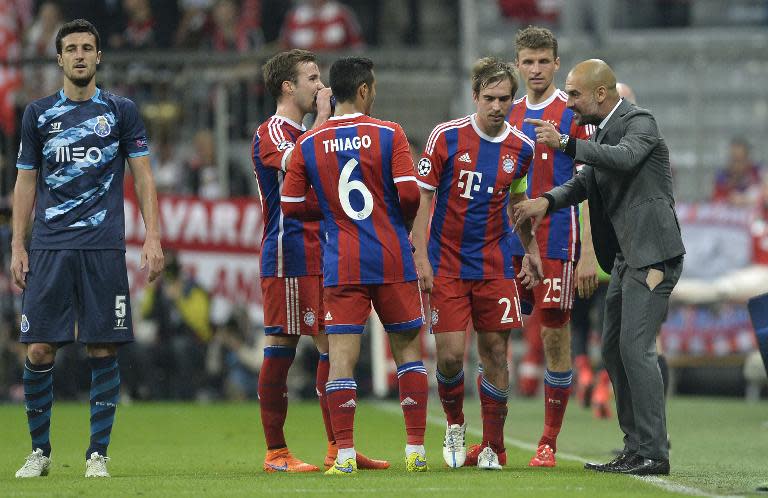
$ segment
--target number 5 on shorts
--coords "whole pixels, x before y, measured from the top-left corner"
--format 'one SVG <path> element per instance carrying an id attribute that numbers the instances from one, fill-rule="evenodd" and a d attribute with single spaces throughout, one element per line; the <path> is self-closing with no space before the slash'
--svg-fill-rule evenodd
<path id="1" fill-rule="evenodd" d="M 116 295 L 115 298 L 115 328 L 121 328 L 125 327 L 125 319 L 127 312 L 126 295 Z"/>

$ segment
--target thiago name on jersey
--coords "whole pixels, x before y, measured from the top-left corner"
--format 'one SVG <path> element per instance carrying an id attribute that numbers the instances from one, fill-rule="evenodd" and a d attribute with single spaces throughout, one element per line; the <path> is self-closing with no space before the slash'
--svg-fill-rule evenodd
<path id="1" fill-rule="evenodd" d="M 353 150 L 358 150 L 361 148 L 370 148 L 371 144 L 371 138 L 367 135 L 363 135 L 362 137 L 356 136 L 354 137 L 338 138 L 327 140 L 323 140 L 323 144 L 325 149 L 325 153 L 334 152 Z"/>

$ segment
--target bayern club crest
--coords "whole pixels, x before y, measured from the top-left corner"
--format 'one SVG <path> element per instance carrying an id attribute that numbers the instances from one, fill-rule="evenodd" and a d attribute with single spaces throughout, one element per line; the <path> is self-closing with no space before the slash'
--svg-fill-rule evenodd
<path id="1" fill-rule="evenodd" d="M 30 329 L 30 324 L 26 315 L 22 313 L 21 317 L 20 328 L 21 333 L 24 334 L 28 333 Z"/>
<path id="2" fill-rule="evenodd" d="M 431 323 L 432 325 L 436 325 L 438 323 L 439 319 L 439 313 L 437 309 L 433 309 L 431 313 Z"/>
<path id="3" fill-rule="evenodd" d="M 315 324 L 316 318 L 314 311 L 310 310 L 308 310 L 304 313 L 303 320 L 306 325 L 311 327 Z"/>
<path id="4" fill-rule="evenodd" d="M 111 127 L 108 122 L 105 116 L 102 115 L 97 117 L 97 122 L 94 127 L 93 130 L 96 135 L 103 138 L 108 136 L 111 132 Z"/>
<path id="5" fill-rule="evenodd" d="M 515 162 L 509 155 L 505 155 L 502 162 L 502 167 L 504 172 L 507 173 L 512 173 L 514 170 L 515 166 Z"/>

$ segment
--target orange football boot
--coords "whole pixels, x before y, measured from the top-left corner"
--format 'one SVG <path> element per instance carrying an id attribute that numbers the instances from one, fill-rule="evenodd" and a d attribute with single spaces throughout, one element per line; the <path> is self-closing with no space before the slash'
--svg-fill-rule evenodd
<path id="1" fill-rule="evenodd" d="M 287 448 L 279 448 L 281 449 L 267 450 L 263 467 L 265 472 L 315 472 L 321 470 L 317 466 L 304 462 L 294 457 Z"/>

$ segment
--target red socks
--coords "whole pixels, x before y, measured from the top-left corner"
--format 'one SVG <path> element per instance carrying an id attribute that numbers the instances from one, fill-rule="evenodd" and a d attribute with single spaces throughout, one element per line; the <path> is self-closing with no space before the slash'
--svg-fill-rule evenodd
<path id="1" fill-rule="evenodd" d="M 538 445 L 547 444 L 556 452 L 556 440 L 561 428 L 563 419 L 571 391 L 572 379 L 572 370 L 565 372 L 553 372 L 547 369 L 545 373 L 544 394 L 545 410 L 544 431 Z"/>
<path id="2" fill-rule="evenodd" d="M 422 361 L 402 364 L 398 369 L 399 390 L 401 405 L 404 417 L 407 437 L 407 445 L 423 445 L 426 425 L 428 389 L 427 374 Z"/>
<path id="3" fill-rule="evenodd" d="M 356 382 L 350 378 L 343 378 L 330 381 L 326 384 L 326 400 L 336 443 L 339 449 L 350 448 L 354 448 L 354 440 L 353 436 L 354 424 L 354 419 L 356 407 Z"/>
<path id="4" fill-rule="evenodd" d="M 483 424 L 483 445 L 488 444 L 497 455 L 505 451 L 503 430 L 507 414 L 507 403 L 508 389 L 503 391 L 494 386 L 483 376 L 481 383 L 480 397 L 481 405 L 481 412 Z"/>
<path id="5" fill-rule="evenodd" d="M 326 385 L 328 380 L 329 370 L 329 360 L 328 353 L 319 354 L 320 356 L 317 367 L 316 380 L 316 390 L 319 401 L 327 437 L 329 442 L 335 442 L 326 393 Z"/>
<path id="6" fill-rule="evenodd" d="M 286 447 L 283 429 L 287 413 L 288 402 L 287 393 L 287 379 L 288 371 L 295 356 L 295 348 L 279 346 L 264 347 L 264 360 L 259 374 L 258 391 L 262 424 L 268 449 L 276 449 Z"/>
<path id="7" fill-rule="evenodd" d="M 463 406 L 464 396 L 464 372 L 461 371 L 452 377 L 446 377 L 437 370 L 436 375 L 438 383 L 438 394 L 449 425 L 457 424 L 461 426 L 464 422 Z"/>

